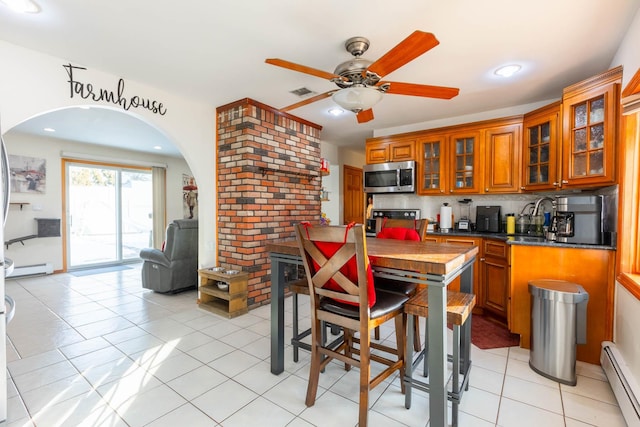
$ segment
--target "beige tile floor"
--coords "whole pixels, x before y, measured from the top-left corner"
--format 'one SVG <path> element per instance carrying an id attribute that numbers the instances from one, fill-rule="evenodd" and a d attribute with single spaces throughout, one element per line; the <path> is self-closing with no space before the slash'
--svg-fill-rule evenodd
<path id="1" fill-rule="evenodd" d="M 15 279 L 7 281 L 7 293 L 17 301 L 17 314 L 8 327 L 9 426 L 172 426 L 355 426 L 357 422 L 358 381 L 357 370 L 345 372 L 341 365 L 331 364 L 321 378 L 316 405 L 307 409 L 304 403 L 308 371 L 309 354 L 302 350 L 300 362 L 293 363 L 291 348 L 286 349 L 285 372 L 276 377 L 269 371 L 269 307 L 263 307 L 231 320 L 197 309 L 195 291 L 169 296 L 154 293 L 141 288 L 139 265 L 130 270 L 79 277 L 67 274 Z M 578 386 L 567 387 L 537 375 L 528 366 L 528 351 L 515 347 L 484 351 L 473 347 L 472 355 L 471 387 L 462 399 L 460 426 L 625 426 L 624 420 L 600 366 L 578 363 Z M 371 394 L 370 426 L 428 426 L 428 394 L 414 391 L 412 409 L 406 410 L 397 377 L 380 385 Z M 287 320 L 290 324 L 291 300 L 287 298 Z M 392 331 L 383 329 L 383 336 L 390 336 Z M 308 303 L 300 309 L 308 314 Z"/>

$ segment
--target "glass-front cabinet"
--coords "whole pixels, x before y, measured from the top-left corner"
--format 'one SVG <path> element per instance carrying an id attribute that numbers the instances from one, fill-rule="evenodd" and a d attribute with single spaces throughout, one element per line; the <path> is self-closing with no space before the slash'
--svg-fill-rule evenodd
<path id="1" fill-rule="evenodd" d="M 592 99 L 580 103 L 573 106 L 571 137 L 571 151 L 570 155 L 572 160 L 569 164 L 570 168 L 569 177 L 584 177 L 588 175 L 594 175 L 599 176 L 604 174 L 604 115 L 605 98 L 603 94 Z"/>
<path id="2" fill-rule="evenodd" d="M 451 150 L 450 159 L 451 172 L 449 174 L 449 193 L 476 193 L 480 191 L 480 180 L 478 175 L 480 154 L 479 145 L 480 138 L 478 131 L 468 131 L 450 135 L 450 146 Z"/>
<path id="3" fill-rule="evenodd" d="M 561 187 L 566 187 L 592 185 L 605 185 L 615 182 L 615 142 L 617 138 L 617 122 L 619 103 L 620 80 L 622 71 L 619 67 L 600 75 L 565 89 L 563 100 L 563 159 Z"/>
<path id="4" fill-rule="evenodd" d="M 522 155 L 523 157 L 522 190 L 529 191 L 551 190 L 559 187 L 558 174 L 559 165 L 558 156 L 558 151 L 560 136 L 560 119 L 561 103 L 559 101 L 524 115 L 524 134 Z"/>
<path id="5" fill-rule="evenodd" d="M 480 151 L 479 147 L 480 131 L 476 129 L 466 131 L 452 132 L 449 127 L 432 133 L 428 132 L 421 136 L 417 141 L 418 194 L 427 195 L 459 193 L 464 194 L 480 192 L 481 184 L 478 174 L 480 163 Z"/>
<path id="6" fill-rule="evenodd" d="M 446 176 L 447 170 L 446 144 L 447 136 L 439 134 L 437 135 L 431 135 L 418 139 L 417 144 L 418 172 L 418 194 L 440 194 L 445 193 L 448 189 Z"/>

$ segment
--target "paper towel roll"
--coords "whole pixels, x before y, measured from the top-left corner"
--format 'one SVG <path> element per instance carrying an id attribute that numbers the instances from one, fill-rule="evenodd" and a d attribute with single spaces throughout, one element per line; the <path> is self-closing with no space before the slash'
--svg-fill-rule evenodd
<path id="1" fill-rule="evenodd" d="M 439 225 L 441 229 L 451 229 L 452 227 L 452 207 L 450 206 L 442 206 L 440 209 L 440 223 Z"/>

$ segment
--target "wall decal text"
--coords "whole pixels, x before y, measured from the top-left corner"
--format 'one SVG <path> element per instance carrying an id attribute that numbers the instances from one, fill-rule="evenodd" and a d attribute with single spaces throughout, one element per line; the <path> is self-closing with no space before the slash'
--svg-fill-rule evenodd
<path id="1" fill-rule="evenodd" d="M 144 98 L 136 95 L 130 97 L 124 96 L 125 84 L 122 78 L 119 79 L 116 91 L 100 88 L 96 88 L 93 84 L 80 81 L 74 71 L 83 70 L 87 68 L 72 65 L 70 63 L 62 66 L 66 69 L 70 92 L 70 98 L 74 98 L 75 94 L 84 99 L 90 99 L 97 102 L 103 101 L 118 105 L 127 111 L 131 108 L 142 108 L 150 111 L 156 114 L 165 115 L 168 109 L 161 102 Z"/>

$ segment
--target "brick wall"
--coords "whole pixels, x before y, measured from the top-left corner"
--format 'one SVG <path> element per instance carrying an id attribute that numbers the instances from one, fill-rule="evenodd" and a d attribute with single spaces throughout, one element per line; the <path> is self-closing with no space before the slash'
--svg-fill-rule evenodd
<path id="1" fill-rule="evenodd" d="M 318 223 L 321 213 L 320 191 L 321 187 L 320 170 L 320 126 L 278 111 L 250 99 L 245 99 L 217 108 L 217 165 L 218 263 L 228 268 L 233 266 L 250 273 L 248 292 L 248 304 L 250 308 L 266 304 L 270 297 L 270 262 L 264 245 L 267 240 L 294 238 L 293 224 L 302 221 Z"/>

